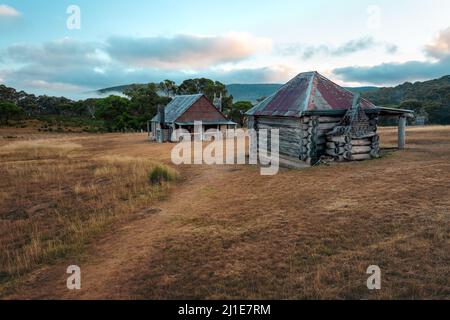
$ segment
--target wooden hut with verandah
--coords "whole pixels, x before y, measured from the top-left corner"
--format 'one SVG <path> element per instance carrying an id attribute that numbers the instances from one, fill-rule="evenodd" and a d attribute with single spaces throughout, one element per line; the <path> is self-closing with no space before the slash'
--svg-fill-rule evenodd
<path id="1" fill-rule="evenodd" d="M 282 87 L 275 93 L 247 112 L 249 129 L 279 129 L 279 142 L 280 164 L 291 167 L 302 167 L 316 164 L 324 156 L 332 157 L 336 161 L 368 160 L 379 156 L 380 146 L 377 131 L 379 117 L 397 117 L 399 121 L 398 145 L 401 150 L 405 147 L 405 137 L 406 119 L 414 116 L 412 110 L 406 110 L 378 107 L 369 101 L 350 91 L 338 85 L 316 72 L 306 72 L 298 75 Z"/>
<path id="2" fill-rule="evenodd" d="M 172 133 L 178 129 L 185 129 L 194 136 L 195 122 L 201 121 L 202 125 L 198 133 L 202 139 L 206 131 L 212 129 L 218 130 L 224 133 L 227 129 L 235 129 L 237 124 L 227 119 L 221 110 L 221 101 L 215 101 L 215 105 L 203 94 L 195 94 L 193 95 L 183 95 L 175 96 L 171 102 L 165 107 L 159 108 L 158 113 L 149 123 L 150 140 L 155 140 L 159 142 L 167 142 L 172 140 Z"/>

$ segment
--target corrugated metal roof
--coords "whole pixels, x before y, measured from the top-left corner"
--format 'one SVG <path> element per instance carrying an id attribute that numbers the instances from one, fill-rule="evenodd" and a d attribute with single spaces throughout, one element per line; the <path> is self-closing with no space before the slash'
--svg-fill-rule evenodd
<path id="1" fill-rule="evenodd" d="M 354 94 L 346 89 L 338 85 L 316 72 L 306 72 L 298 75 L 287 83 L 274 94 L 263 101 L 247 112 L 247 115 L 272 116 L 301 117 L 304 112 L 311 111 L 344 110 L 351 108 L 353 102 Z M 375 108 L 375 105 L 365 99 L 361 99 L 361 104 L 362 108 L 367 109 Z"/>
<path id="2" fill-rule="evenodd" d="M 165 107 L 165 123 L 171 123 L 178 119 L 181 116 L 195 103 L 204 95 L 202 94 L 196 94 L 194 95 L 183 95 L 175 96 L 171 102 Z M 159 115 L 157 115 L 150 121 L 155 122 L 159 122 Z"/>

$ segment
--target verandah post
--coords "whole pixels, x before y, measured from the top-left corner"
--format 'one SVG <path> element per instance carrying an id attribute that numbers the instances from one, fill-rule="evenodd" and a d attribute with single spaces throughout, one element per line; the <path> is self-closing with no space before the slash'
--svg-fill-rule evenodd
<path id="1" fill-rule="evenodd" d="M 401 150 L 405 149 L 406 141 L 406 126 L 407 122 L 406 120 L 406 116 L 403 115 L 399 117 L 398 136 L 398 148 Z"/>

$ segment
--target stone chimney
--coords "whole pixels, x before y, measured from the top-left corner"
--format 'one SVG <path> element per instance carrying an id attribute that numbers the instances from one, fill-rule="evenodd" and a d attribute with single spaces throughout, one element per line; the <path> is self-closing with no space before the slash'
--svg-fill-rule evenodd
<path id="1" fill-rule="evenodd" d="M 162 129 L 163 128 L 165 127 L 165 107 L 163 106 L 158 106 L 158 109 L 159 121 Z"/>
<path id="2" fill-rule="evenodd" d="M 214 99 L 213 104 L 221 113 L 222 111 L 222 94 L 221 92 L 219 97 L 218 98 L 215 92 L 214 94 Z"/>

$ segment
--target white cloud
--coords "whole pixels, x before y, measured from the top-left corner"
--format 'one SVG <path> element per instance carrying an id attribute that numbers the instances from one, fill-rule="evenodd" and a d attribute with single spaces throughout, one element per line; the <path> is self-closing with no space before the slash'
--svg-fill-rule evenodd
<path id="1" fill-rule="evenodd" d="M 19 17 L 21 14 L 14 8 L 10 6 L 0 4 L 0 18 L 3 17 Z"/>
<path id="2" fill-rule="evenodd" d="M 208 72 L 207 76 L 228 84 L 235 83 L 283 83 L 287 81 L 297 74 L 299 71 L 287 65 L 275 65 L 273 66 L 269 66 L 254 68 L 237 68 L 226 70 L 220 69 Z"/>
<path id="3" fill-rule="evenodd" d="M 441 31 L 436 38 L 434 42 L 426 46 L 425 49 L 426 53 L 430 56 L 438 59 L 442 59 L 450 56 L 450 27 L 446 29 Z"/>
<path id="4" fill-rule="evenodd" d="M 53 82 L 48 82 L 44 80 L 32 80 L 27 82 L 27 85 L 31 88 L 39 89 L 43 89 L 51 91 L 73 92 L 80 92 L 81 88 L 78 86 L 65 83 Z"/>
<path id="5" fill-rule="evenodd" d="M 109 39 L 104 42 L 87 42 L 74 40 L 69 38 L 37 44 L 19 43 L 0 50 L 0 55 L 5 62 L 0 67 L 0 72 L 7 85 L 20 89 L 43 93 L 61 94 L 72 96 L 75 91 L 86 91 L 108 87 L 120 84 L 158 82 L 164 79 L 172 79 L 178 82 L 195 77 L 207 77 L 225 82 L 275 82 L 286 79 L 288 68 L 283 66 L 249 68 L 246 62 L 255 55 L 271 48 L 270 40 L 255 37 L 245 33 L 231 33 L 223 36 L 190 36 L 182 35 L 171 38 L 132 38 L 126 37 Z"/>
<path id="6" fill-rule="evenodd" d="M 20 44 L 16 44 L 12 45 L 5 50 L 4 58 L 19 63 L 27 63 L 36 64 L 44 66 L 60 66 L 65 68 L 70 67 L 82 66 L 90 65 L 95 66 L 102 65 L 110 61 L 101 50 L 102 44 L 93 42 L 83 42 L 67 38 L 63 39 L 44 43 L 40 45 Z"/>
<path id="7" fill-rule="evenodd" d="M 264 38 L 255 37 L 247 33 L 230 33 L 226 35 L 218 36 L 178 35 L 170 38 L 162 37 L 141 38 L 119 37 L 113 37 L 108 40 L 108 46 L 107 51 L 111 57 L 119 61 L 133 66 L 144 67 L 151 67 L 169 70 L 180 69 L 185 69 L 189 70 L 198 69 L 205 69 L 220 64 L 242 61 L 256 54 L 270 50 L 272 46 L 271 40 Z"/>
<path id="8" fill-rule="evenodd" d="M 398 49 L 396 45 L 389 43 L 375 40 L 373 37 L 368 36 L 348 41 L 338 46 L 332 46 L 327 44 L 323 44 L 315 46 L 305 45 L 298 43 L 293 43 L 279 47 L 279 51 L 282 55 L 289 56 L 300 56 L 302 59 L 307 60 L 319 55 L 334 57 L 342 57 L 363 51 L 366 51 L 371 49 L 375 49 L 379 47 L 384 49 L 387 54 L 394 54 Z"/>
<path id="9" fill-rule="evenodd" d="M 159 81 L 168 78 L 179 82 L 191 77 L 210 77 L 218 80 L 238 82 L 262 82 L 280 79 L 284 69 L 280 67 L 271 67 L 256 69 L 240 67 L 235 62 L 244 60 L 261 50 L 270 48 L 271 42 L 242 33 L 233 33 L 225 36 L 208 37 L 198 36 L 180 36 L 172 38 L 148 38 L 144 39 L 122 38 L 116 42 L 110 39 L 106 44 L 102 42 L 81 42 L 69 38 L 38 44 L 15 44 L 0 50 L 0 55 L 5 61 L 0 71 L 7 84 L 22 89 L 32 88 L 53 91 L 71 92 L 77 88 L 84 90 L 95 89 L 126 83 Z M 162 42 L 162 47 L 155 46 Z"/>
<path id="10" fill-rule="evenodd" d="M 450 27 L 440 32 L 434 42 L 424 47 L 425 52 L 430 59 L 422 61 L 413 60 L 401 63 L 395 62 L 387 63 L 371 66 L 352 66 L 334 69 L 333 73 L 344 81 L 351 82 L 358 82 L 368 84 L 386 85 L 387 84 L 392 85 L 407 81 L 427 80 L 444 76 L 450 74 Z"/>
<path id="11" fill-rule="evenodd" d="M 104 74 L 105 74 L 105 70 L 101 68 L 97 67 L 95 67 L 94 70 L 95 73 Z"/>

